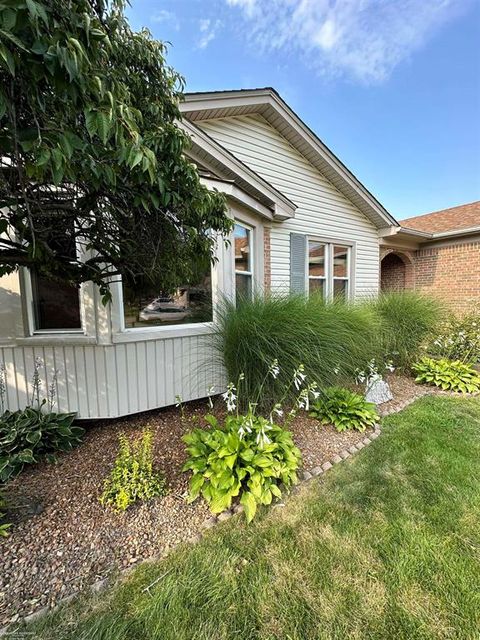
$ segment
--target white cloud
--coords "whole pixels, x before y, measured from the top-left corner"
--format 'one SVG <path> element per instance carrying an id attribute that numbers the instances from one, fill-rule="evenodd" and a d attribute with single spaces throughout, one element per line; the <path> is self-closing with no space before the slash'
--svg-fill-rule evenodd
<path id="1" fill-rule="evenodd" d="M 250 16 L 254 15 L 256 8 L 257 0 L 227 0 L 227 4 L 231 6 L 238 6 L 245 10 L 246 14 Z"/>
<path id="2" fill-rule="evenodd" d="M 176 15 L 172 12 L 165 9 L 161 9 L 152 15 L 150 19 L 152 22 L 159 23 L 167 24 L 174 28 L 177 32 L 180 28 L 180 24 L 178 19 Z"/>
<path id="3" fill-rule="evenodd" d="M 199 20 L 199 29 L 201 35 L 197 45 L 199 49 L 205 49 L 214 38 L 215 38 L 218 31 L 222 24 L 221 20 L 218 19 L 213 21 L 213 20 L 207 18 Z"/>
<path id="4" fill-rule="evenodd" d="M 321 73 L 351 75 L 363 82 L 380 82 L 388 78 L 395 67 L 424 45 L 432 34 L 466 7 L 471 0 L 226 0 L 228 6 L 240 8 L 247 24 L 246 31 L 256 47 L 265 50 L 277 50 L 300 53 L 309 65 L 315 67 Z"/>

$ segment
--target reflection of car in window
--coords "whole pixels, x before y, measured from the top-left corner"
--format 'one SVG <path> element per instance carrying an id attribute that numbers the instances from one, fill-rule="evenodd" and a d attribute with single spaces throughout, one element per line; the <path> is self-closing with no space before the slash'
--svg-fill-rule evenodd
<path id="1" fill-rule="evenodd" d="M 190 310 L 184 305 L 176 301 L 171 297 L 158 297 L 148 304 L 139 314 L 139 319 L 143 321 L 155 321 L 178 322 L 183 320 L 190 314 Z"/>

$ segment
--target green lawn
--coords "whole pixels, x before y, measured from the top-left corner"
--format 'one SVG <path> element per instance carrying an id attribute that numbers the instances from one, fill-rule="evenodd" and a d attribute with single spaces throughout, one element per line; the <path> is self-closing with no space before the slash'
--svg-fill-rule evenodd
<path id="1" fill-rule="evenodd" d="M 249 527 L 237 518 L 211 531 L 200 544 L 181 548 L 162 563 L 142 565 L 121 587 L 100 596 L 87 598 L 28 628 L 39 638 L 83 640 L 181 640 L 254 639 L 271 640 L 350 639 L 386 640 L 446 638 L 466 640 L 480 638 L 480 399 L 429 398 L 420 400 L 401 413 L 385 420 L 382 436 L 348 462 L 338 466 L 288 500 L 285 506 L 264 511 Z M 148 593 L 141 590 L 162 575 Z"/>

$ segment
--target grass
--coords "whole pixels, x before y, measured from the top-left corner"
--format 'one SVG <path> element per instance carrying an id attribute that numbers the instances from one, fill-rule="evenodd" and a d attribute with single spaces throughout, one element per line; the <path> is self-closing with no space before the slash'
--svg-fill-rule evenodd
<path id="1" fill-rule="evenodd" d="M 247 402 L 259 400 L 260 408 L 269 407 L 282 396 L 292 377 L 293 372 L 300 364 L 304 365 L 309 383 L 315 381 L 320 387 L 329 386 L 342 379 L 353 379 L 356 368 L 364 368 L 367 362 L 377 354 L 380 319 L 368 305 L 354 305 L 339 301 L 327 303 L 315 295 L 307 299 L 301 296 L 287 295 L 273 295 L 264 297 L 259 295 L 236 306 L 226 300 L 218 314 L 214 343 L 220 359 L 225 365 L 229 380 L 236 382 L 241 372 L 245 374 L 245 380 L 242 384 L 243 396 Z M 278 359 L 280 374 L 276 381 L 269 375 L 263 388 L 262 384 L 269 367 L 274 359 Z M 257 393 L 262 388 L 261 399 Z"/>
<path id="2" fill-rule="evenodd" d="M 379 317 L 382 323 L 382 330 L 379 334 L 383 352 L 392 357 L 396 367 L 406 370 L 418 356 L 422 346 L 438 327 L 444 315 L 444 311 L 441 305 L 436 299 L 411 291 L 406 290 L 401 292 L 382 292 L 378 297 L 367 303 L 368 307 Z"/>
<path id="3" fill-rule="evenodd" d="M 480 566 L 479 561 L 480 533 L 480 400 L 432 397 L 421 399 L 400 414 L 385 419 L 383 435 L 355 457 L 338 466 L 288 500 L 285 506 L 266 510 L 248 527 L 238 518 L 211 531 L 198 545 L 182 547 L 163 562 L 142 565 L 124 584 L 109 592 L 71 605 L 27 628 L 35 638 L 53 640 L 233 640 L 347 640 L 420 640 L 441 639 L 474 640 L 480 636 Z"/>

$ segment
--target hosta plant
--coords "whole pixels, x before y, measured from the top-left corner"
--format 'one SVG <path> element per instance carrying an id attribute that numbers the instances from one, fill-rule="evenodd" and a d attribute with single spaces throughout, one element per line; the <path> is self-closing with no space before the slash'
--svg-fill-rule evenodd
<path id="1" fill-rule="evenodd" d="M 0 482 L 5 482 L 22 471 L 24 465 L 38 462 L 42 460 L 51 461 L 55 459 L 55 453 L 59 451 L 68 451 L 80 443 L 84 433 L 84 429 L 73 424 L 76 413 L 57 413 L 53 411 L 56 394 L 56 375 L 54 374 L 45 399 L 41 399 L 41 393 L 42 381 L 40 375 L 42 360 L 35 358 L 31 387 L 32 391 L 28 407 L 15 411 L 4 410 L 5 406 L 6 384 L 6 371 L 4 366 L 0 366 Z"/>
<path id="2" fill-rule="evenodd" d="M 162 475 L 153 470 L 153 437 L 151 432 L 147 429 L 137 438 L 131 442 L 125 434 L 119 434 L 119 451 L 110 475 L 106 479 L 100 501 L 103 505 L 107 505 L 118 511 L 124 511 L 132 504 L 138 500 L 147 500 L 160 495 L 164 495 L 166 491 L 166 483 Z"/>
<path id="3" fill-rule="evenodd" d="M 332 424 L 340 432 L 352 429 L 360 431 L 364 431 L 367 427 L 372 427 L 378 422 L 379 418 L 375 404 L 366 401 L 364 397 L 345 388 L 337 387 L 331 387 L 323 390 L 319 396 L 314 402 L 309 415 L 316 418 L 323 424 Z"/>
<path id="4" fill-rule="evenodd" d="M 275 359 L 271 364 L 264 379 L 260 383 L 255 397 L 250 399 L 247 413 L 239 413 L 238 395 L 243 384 L 247 390 L 244 375 L 240 374 L 237 385 L 230 383 L 223 396 L 227 409 L 227 417 L 221 424 L 214 415 L 208 414 L 205 419 L 210 428 L 205 429 L 197 428 L 184 435 L 188 458 L 183 470 L 192 472 L 188 501 L 193 501 L 201 495 L 208 503 L 213 513 L 219 513 L 231 507 L 232 503 L 238 501 L 244 508 L 247 521 L 250 522 L 255 515 L 259 504 L 267 505 L 282 495 L 282 486 L 286 488 L 297 482 L 297 471 L 301 463 L 301 453 L 294 443 L 287 427 L 299 409 L 309 409 L 310 397 L 317 397 L 316 384 L 306 384 L 306 377 L 302 364 L 295 370 L 290 382 L 284 389 L 282 401 L 295 389 L 296 399 L 292 408 L 285 417 L 281 402 L 276 402 L 267 412 L 268 418 L 256 414 L 257 400 L 267 382 L 267 376 L 276 380 L 281 371 Z M 278 424 L 278 420 L 283 420 L 283 425 Z"/>
<path id="5" fill-rule="evenodd" d="M 438 360 L 424 356 L 420 361 L 413 365 L 413 370 L 416 375 L 415 381 L 421 383 L 432 385 L 441 388 L 442 390 L 466 393 L 474 393 L 480 391 L 480 374 L 470 365 L 457 360 L 449 360 L 444 358 Z"/>
<path id="6" fill-rule="evenodd" d="M 43 412 L 43 405 L 39 408 L 29 407 L 14 412 L 6 411 L 0 418 L 0 481 L 5 482 L 22 471 L 24 465 L 38 462 L 42 460 L 53 461 L 57 451 L 68 451 L 80 443 L 84 434 L 84 429 L 73 425 L 76 413 L 59 413 Z"/>
<path id="7" fill-rule="evenodd" d="M 189 458 L 183 469 L 194 472 L 190 482 L 189 501 L 194 501 L 200 494 L 204 497 L 213 513 L 219 513 L 231 507 L 233 500 L 240 496 L 239 502 L 244 506 L 247 522 L 253 518 L 259 504 L 269 505 L 274 497 L 281 498 L 281 483 L 287 487 L 297 482 L 297 471 L 301 461 L 300 451 L 294 444 L 290 433 L 278 425 L 258 416 L 249 414 L 237 416 L 229 415 L 221 426 L 212 414 L 204 417 L 212 429 L 196 429 L 184 436 Z"/>

